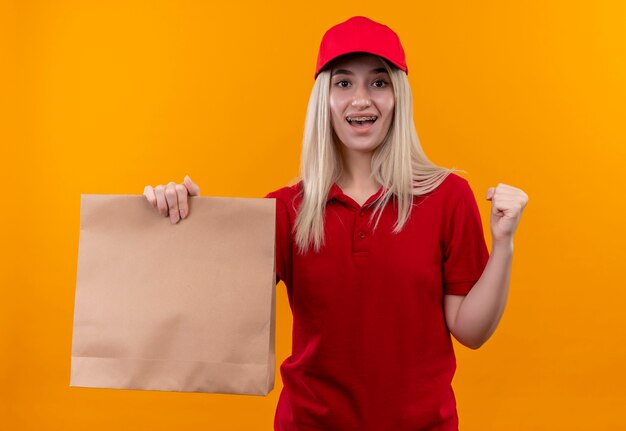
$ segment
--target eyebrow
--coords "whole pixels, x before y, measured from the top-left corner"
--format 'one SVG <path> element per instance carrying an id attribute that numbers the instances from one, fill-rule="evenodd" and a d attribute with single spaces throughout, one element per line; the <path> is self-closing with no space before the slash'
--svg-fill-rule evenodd
<path id="1" fill-rule="evenodd" d="M 355 74 L 351 71 L 346 69 L 335 69 L 337 70 L 333 71 L 331 76 L 334 76 L 338 74 L 353 75 Z M 386 68 L 382 67 L 379 68 L 371 69 L 370 73 L 374 74 L 381 73 L 387 73 L 387 72 Z"/>

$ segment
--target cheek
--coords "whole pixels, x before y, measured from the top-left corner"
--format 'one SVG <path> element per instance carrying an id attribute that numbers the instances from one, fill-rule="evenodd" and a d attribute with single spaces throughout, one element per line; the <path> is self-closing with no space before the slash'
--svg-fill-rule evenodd
<path id="1" fill-rule="evenodd" d="M 395 103 L 393 97 L 390 101 L 387 97 L 387 99 L 381 100 L 380 104 L 378 105 L 382 112 L 385 118 L 384 124 L 386 129 L 390 126 L 393 120 Z"/>
<path id="2" fill-rule="evenodd" d="M 386 135 L 389 131 L 393 122 L 393 116 L 391 115 L 385 119 L 381 132 L 384 135 Z"/>
<path id="3" fill-rule="evenodd" d="M 379 94 L 373 100 L 375 101 L 376 105 L 383 115 L 389 116 L 393 114 L 395 104 L 395 100 L 394 96 L 392 92 L 385 93 Z"/>
<path id="4" fill-rule="evenodd" d="M 395 105 L 395 100 L 393 94 L 389 94 L 385 99 L 383 103 L 384 108 L 386 111 L 388 116 L 393 116 L 394 109 Z"/>
<path id="5" fill-rule="evenodd" d="M 331 124 L 334 129 L 341 125 L 344 120 L 345 109 L 344 108 L 345 104 L 339 99 L 335 98 L 333 101 L 332 98 L 329 102 L 329 107 L 331 119 Z"/>
<path id="6" fill-rule="evenodd" d="M 338 125 L 340 124 L 341 119 L 339 118 L 338 117 L 335 112 L 331 111 L 331 116 L 330 120 L 332 128 L 336 130 Z"/>
<path id="7" fill-rule="evenodd" d="M 331 97 L 329 101 L 329 107 L 331 115 L 331 118 L 334 120 L 336 116 L 337 117 L 339 116 L 339 112 L 338 101 L 334 98 Z"/>

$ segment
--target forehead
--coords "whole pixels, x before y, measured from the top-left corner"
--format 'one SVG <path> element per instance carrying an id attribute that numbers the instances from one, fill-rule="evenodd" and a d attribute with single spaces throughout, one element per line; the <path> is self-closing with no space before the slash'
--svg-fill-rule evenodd
<path id="1" fill-rule="evenodd" d="M 334 60 L 331 65 L 331 72 L 337 69 L 369 69 L 384 68 L 384 64 L 380 57 L 367 53 L 352 53 L 350 54 L 344 55 Z"/>

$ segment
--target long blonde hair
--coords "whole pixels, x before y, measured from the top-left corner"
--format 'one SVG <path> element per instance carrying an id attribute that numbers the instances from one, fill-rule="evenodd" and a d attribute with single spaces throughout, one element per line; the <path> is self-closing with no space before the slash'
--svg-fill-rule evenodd
<path id="1" fill-rule="evenodd" d="M 411 89 L 405 72 L 391 65 L 381 58 L 383 63 L 389 74 L 394 92 L 395 103 L 393 120 L 386 137 L 374 152 L 371 165 L 372 177 L 383 186 L 384 193 L 376 202 L 371 220 L 376 216 L 375 231 L 385 206 L 392 197 L 396 197 L 398 216 L 393 232 L 397 233 L 401 231 L 410 216 L 413 205 L 413 196 L 419 196 L 430 192 L 438 187 L 446 177 L 457 169 L 440 167 L 431 162 L 426 156 L 419 142 L 413 119 L 413 105 Z M 340 150 L 334 142 L 329 108 L 330 70 L 326 69 L 318 74 L 310 96 L 306 116 L 300 167 L 300 177 L 302 181 L 302 201 L 298 211 L 292 233 L 295 237 L 295 241 L 298 251 L 303 254 L 313 245 L 315 252 L 319 252 L 324 244 L 324 214 L 327 196 L 332 184 L 340 179 L 343 171 L 343 165 Z"/>

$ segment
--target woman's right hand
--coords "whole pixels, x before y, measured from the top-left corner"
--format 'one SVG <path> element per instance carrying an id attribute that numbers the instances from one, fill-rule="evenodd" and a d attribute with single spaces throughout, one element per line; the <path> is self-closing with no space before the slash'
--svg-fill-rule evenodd
<path id="1" fill-rule="evenodd" d="M 166 185 L 158 185 L 155 187 L 148 185 L 144 188 L 144 195 L 148 201 L 161 215 L 165 217 L 169 216 L 171 223 L 176 224 L 181 218 L 185 218 L 189 215 L 188 196 L 200 196 L 200 187 L 194 183 L 187 174 L 184 179 L 182 184 L 171 182 Z"/>

